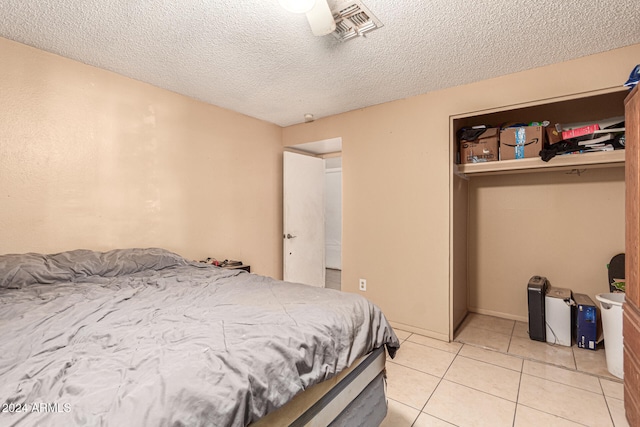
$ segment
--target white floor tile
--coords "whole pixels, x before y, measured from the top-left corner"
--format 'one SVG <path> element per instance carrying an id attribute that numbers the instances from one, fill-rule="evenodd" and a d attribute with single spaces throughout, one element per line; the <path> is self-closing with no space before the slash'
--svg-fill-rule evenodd
<path id="1" fill-rule="evenodd" d="M 439 382 L 440 378 L 391 362 L 386 362 L 387 378 L 387 396 L 391 399 L 410 406 L 416 409 L 421 410 L 435 389 Z"/>
<path id="2" fill-rule="evenodd" d="M 388 399 L 388 408 L 387 415 L 379 427 L 410 427 L 417 418 L 421 411 L 391 399 Z"/>
<path id="3" fill-rule="evenodd" d="M 512 426 L 515 412 L 515 403 L 443 379 L 429 400 L 423 412 L 458 426 L 485 426 L 489 427 Z"/>
<path id="4" fill-rule="evenodd" d="M 462 344 L 458 342 L 446 342 L 416 334 L 412 334 L 408 339 L 408 341 L 427 346 L 441 350 L 456 354 L 458 353 L 462 346 Z"/>
<path id="5" fill-rule="evenodd" d="M 610 374 L 607 368 L 606 363 L 605 350 L 600 348 L 595 351 L 583 349 L 574 346 L 573 349 L 576 367 L 579 371 L 588 373 L 613 379 L 618 379 Z"/>
<path id="6" fill-rule="evenodd" d="M 445 421 L 439 419 L 423 412 L 419 416 L 415 423 L 414 423 L 412 427 L 450 427 L 455 426 Z"/>
<path id="7" fill-rule="evenodd" d="M 520 379 L 520 373 L 515 371 L 479 361 L 460 356 L 455 359 L 445 375 L 444 379 L 511 401 L 516 402 L 517 398 Z"/>
<path id="8" fill-rule="evenodd" d="M 522 374 L 518 403 L 551 414 L 586 425 L 608 426 L 612 425 L 605 399 L 603 394 L 591 392 L 526 374 Z"/>
<path id="9" fill-rule="evenodd" d="M 456 336 L 455 341 L 474 345 L 506 353 L 508 349 L 511 336 L 491 330 L 482 328 L 477 328 L 470 325 L 461 326 L 461 327 Z"/>
<path id="10" fill-rule="evenodd" d="M 516 337 L 512 337 L 511 342 L 509 346 L 508 353 L 526 358 L 564 367 L 575 370 L 576 366 L 571 347 L 556 345 L 552 345 L 524 338 Z"/>
<path id="11" fill-rule="evenodd" d="M 529 339 L 528 324 L 529 323 L 516 321 L 515 324 L 513 332 L 513 336 L 515 336 Z"/>
<path id="12" fill-rule="evenodd" d="M 393 329 L 396 334 L 396 335 L 400 341 L 403 341 L 410 337 L 413 334 L 410 332 L 406 331 L 395 328 Z"/>
<path id="13" fill-rule="evenodd" d="M 615 427 L 629 427 L 625 414 L 624 401 L 614 398 L 606 397 L 606 401 Z"/>
<path id="14" fill-rule="evenodd" d="M 527 360 L 524 362 L 523 373 L 578 388 L 596 393 L 601 393 L 601 388 L 598 378 L 590 375 L 562 368 L 538 362 L 530 361 Z"/>
<path id="15" fill-rule="evenodd" d="M 407 341 L 402 344 L 393 362 L 429 374 L 434 375 L 440 378 L 442 377 L 455 357 L 455 355 L 451 353 Z"/>
<path id="16" fill-rule="evenodd" d="M 464 320 L 461 327 L 470 326 L 475 328 L 484 329 L 507 335 L 511 335 L 513 332 L 515 321 L 506 319 L 498 318 L 493 316 L 489 316 L 476 313 L 469 313 Z"/>
<path id="17" fill-rule="evenodd" d="M 600 377 L 600 381 L 605 397 L 611 397 L 616 399 L 623 400 L 624 398 L 624 383 L 617 381 L 613 381 L 601 378 Z"/>
<path id="18" fill-rule="evenodd" d="M 411 421 L 415 427 L 436 426 L 511 426 L 520 427 L 593 425 L 627 427 L 623 401 L 624 394 L 623 383 L 607 371 L 604 350 L 588 351 L 577 347 L 553 346 L 529 339 L 527 322 L 519 322 L 470 313 L 456 333 L 455 342 L 447 343 L 404 331 L 399 333 L 404 341 L 396 359 L 388 362 L 388 393 L 391 411 L 384 426 L 404 426 Z"/>
<path id="19" fill-rule="evenodd" d="M 520 372 L 522 371 L 523 359 L 519 357 L 509 355 L 492 350 L 485 349 L 471 345 L 465 344 L 458 354 L 465 357 L 481 361 L 505 368 Z"/>
<path id="20" fill-rule="evenodd" d="M 574 427 L 583 426 L 583 425 L 541 411 L 518 404 L 517 406 L 514 427 L 538 427 L 542 426 L 565 427 Z"/>

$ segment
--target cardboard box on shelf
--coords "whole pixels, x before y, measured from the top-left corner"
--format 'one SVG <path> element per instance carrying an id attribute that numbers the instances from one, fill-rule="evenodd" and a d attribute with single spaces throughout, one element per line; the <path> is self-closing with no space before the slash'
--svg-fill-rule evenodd
<path id="1" fill-rule="evenodd" d="M 460 139 L 460 163 L 462 164 L 495 161 L 499 159 L 499 128 L 488 128 L 477 135 L 474 135 L 474 140 L 463 134 Z"/>
<path id="2" fill-rule="evenodd" d="M 559 142 L 563 140 L 562 136 L 562 132 L 557 130 L 554 125 L 550 125 L 545 128 L 546 132 L 547 141 L 549 145 Z"/>
<path id="3" fill-rule="evenodd" d="M 526 158 L 539 157 L 539 153 L 543 149 L 546 134 L 543 126 L 526 126 L 522 127 L 516 127 L 503 129 L 500 133 L 500 160 L 508 160 Z"/>

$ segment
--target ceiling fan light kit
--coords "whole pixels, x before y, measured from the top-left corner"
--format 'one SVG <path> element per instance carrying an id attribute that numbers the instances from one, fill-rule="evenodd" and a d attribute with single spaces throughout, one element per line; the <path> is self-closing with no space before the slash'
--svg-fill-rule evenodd
<path id="1" fill-rule="evenodd" d="M 313 34 L 316 36 L 322 36 L 330 34 L 336 30 L 336 24 L 333 15 L 326 0 L 278 0 L 281 6 L 288 11 L 295 13 L 305 13 Z"/>
<path id="2" fill-rule="evenodd" d="M 327 2 L 327 0 L 316 0 L 312 9 L 306 13 L 306 16 L 312 31 L 315 36 L 322 36 L 330 34 L 335 31 L 336 27 L 335 19 Z"/>
<path id="3" fill-rule="evenodd" d="M 317 0 L 278 0 L 281 6 L 286 10 L 293 13 L 306 13 L 310 11 L 314 6 Z"/>

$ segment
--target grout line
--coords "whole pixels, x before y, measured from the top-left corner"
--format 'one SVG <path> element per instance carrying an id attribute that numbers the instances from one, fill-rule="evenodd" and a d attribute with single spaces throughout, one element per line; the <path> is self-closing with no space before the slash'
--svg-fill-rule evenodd
<path id="1" fill-rule="evenodd" d="M 420 411 L 422 413 L 425 409 L 428 403 L 435 393 L 442 382 L 446 374 L 458 356 L 458 354 L 455 354 L 449 365 L 443 374 L 439 379 L 431 394 L 430 394 Z M 449 421 L 443 420 L 444 421 L 448 422 Z M 431 414 L 426 413 L 429 415 Z"/>
<path id="2" fill-rule="evenodd" d="M 463 345 L 469 345 L 481 349 L 489 351 L 493 351 L 501 354 L 510 356 L 518 358 L 524 361 L 529 361 L 538 363 L 566 370 L 570 372 L 579 373 L 598 378 L 602 378 L 614 382 L 621 382 L 615 378 L 604 375 L 577 369 L 577 365 L 576 365 L 574 360 L 575 369 L 562 365 L 555 364 L 550 362 L 538 359 L 531 357 L 525 356 L 515 353 L 504 352 L 500 350 L 494 348 L 486 347 L 480 344 L 468 343 L 459 341 L 455 341 L 465 344 Z M 573 344 L 571 348 L 573 354 Z M 542 344 L 551 345 L 546 343 L 541 343 Z"/>
<path id="3" fill-rule="evenodd" d="M 518 388 L 513 419 L 513 425 L 515 425 L 518 407 L 521 406 L 582 425 L 582 423 L 523 404 L 519 402 L 522 385 L 525 374 L 538 379 L 566 386 L 578 390 L 584 391 L 603 396 L 609 416 L 613 424 L 613 415 L 609 405 L 608 397 L 604 392 L 602 380 L 616 382 L 616 380 L 602 375 L 590 372 L 579 370 L 575 350 L 575 345 L 570 347 L 574 368 L 554 364 L 547 361 L 532 358 L 516 354 L 509 353 L 510 348 L 515 332 L 516 322 L 514 322 L 509 339 L 506 353 L 496 349 L 486 348 L 480 344 L 469 343 L 458 341 L 454 337 L 453 342 L 463 344 L 454 355 L 453 359 L 443 374 L 439 379 L 437 384 L 420 411 L 429 415 L 425 410 L 426 406 L 435 393 L 453 364 L 457 356 L 460 356 L 506 369 L 510 369 L 493 363 L 482 360 L 478 360 L 461 354 L 462 348 L 468 345 L 472 347 L 494 352 L 513 357 L 522 361 L 520 372 Z M 543 377 L 524 372 L 524 361 L 529 361 L 564 370 L 570 373 L 584 374 L 597 379 L 600 387 L 600 393 Z M 504 400 L 511 401 L 484 391 L 473 388 L 463 384 L 458 384 L 460 385 Z M 473 325 L 472 322 L 467 322 L 462 329 L 470 328 L 483 330 L 486 328 L 479 328 Z M 445 351 L 434 347 L 426 346 L 436 350 Z M 542 346 L 546 343 L 540 343 Z M 416 419 L 412 425 L 415 425 Z"/>
<path id="4" fill-rule="evenodd" d="M 550 382 L 556 384 L 562 385 L 574 389 L 601 396 L 606 397 L 603 393 L 600 393 L 583 388 L 568 384 L 544 377 L 523 372 L 524 375 L 527 375 L 531 377 Z"/>
<path id="5" fill-rule="evenodd" d="M 428 415 L 430 417 L 434 418 L 443 422 L 453 427 L 460 427 L 446 420 L 427 413 L 422 411 L 421 410 L 418 416 L 411 425 L 411 427 L 414 427 L 416 424 L 417 420 L 420 416 L 422 414 Z"/>
<path id="6" fill-rule="evenodd" d="M 460 349 L 456 350 L 456 352 L 453 352 L 439 348 L 426 344 L 424 344 L 412 341 L 408 341 L 408 337 L 405 341 L 407 341 L 411 343 L 419 346 L 428 348 L 434 350 L 453 355 L 458 355 Z"/>
<path id="7" fill-rule="evenodd" d="M 387 360 L 386 363 L 390 363 L 408 369 L 436 378 L 442 378 L 438 376 L 431 373 L 426 372 L 409 366 L 403 365 L 403 364 L 392 361 Z"/>
<path id="8" fill-rule="evenodd" d="M 493 329 L 484 327 L 476 326 L 472 324 L 468 324 L 463 327 L 463 325 L 459 328 L 456 335 L 460 335 L 460 333 L 469 328 L 477 330 L 487 331 L 504 336 L 511 336 L 512 334 L 513 333 L 508 333 L 497 331 Z"/>
<path id="9" fill-rule="evenodd" d="M 613 418 L 612 410 L 611 409 L 609 405 L 609 402 L 606 395 L 604 394 L 604 390 L 602 390 L 603 392 L 603 396 L 605 401 L 605 405 L 609 414 L 609 416 L 611 420 L 613 426 L 615 426 L 615 421 Z M 602 389 L 602 385 L 600 383 L 600 385 Z"/>
<path id="10" fill-rule="evenodd" d="M 513 418 L 513 424 L 511 424 L 515 427 L 517 413 L 518 411 L 519 400 L 520 396 L 520 392 L 522 384 L 522 377 L 524 369 L 524 364 L 523 362 L 522 368 L 520 372 L 519 378 L 518 389 L 516 397 L 516 405 Z"/>
<path id="11" fill-rule="evenodd" d="M 451 379 L 447 379 L 447 381 L 465 388 L 493 397 L 497 399 L 503 400 L 517 405 L 517 400 L 512 400 L 492 393 L 472 386 L 455 381 Z"/>
<path id="12" fill-rule="evenodd" d="M 548 412 L 546 412 L 537 408 L 527 405 L 526 404 L 518 403 L 518 405 L 520 405 L 524 407 L 526 407 L 535 411 L 543 413 L 564 420 L 568 421 L 575 424 L 587 427 L 592 427 L 592 426 L 580 422 L 573 419 L 566 418 L 566 417 Z"/>
<path id="13" fill-rule="evenodd" d="M 600 379 L 599 377 L 598 379 L 598 383 L 603 396 L 607 397 L 606 392 L 605 394 L 604 388 Z"/>
<path id="14" fill-rule="evenodd" d="M 387 395 L 386 398 L 387 400 L 391 400 L 397 403 L 407 407 L 414 410 L 417 410 L 417 409 L 407 404 L 395 399 L 389 398 Z M 418 412 L 418 413 L 415 418 L 411 425 L 412 426 L 414 425 L 420 415 L 421 411 L 419 409 Z M 387 416 L 389 415 L 389 411 L 387 408 Z M 388 407 L 388 402 L 387 405 Z"/>
<path id="15" fill-rule="evenodd" d="M 474 387 L 467 384 L 461 383 L 456 381 L 452 379 L 448 379 L 446 380 L 450 382 L 484 394 L 492 396 L 509 402 L 517 404 L 517 400 L 511 400 L 502 396 L 500 396 L 489 391 L 479 389 Z M 473 360 L 474 362 L 483 363 L 511 372 L 518 372 L 501 366 L 491 364 L 486 362 L 473 359 L 461 355 L 459 356 L 468 360 Z M 443 375 L 442 379 L 445 379 L 444 377 L 451 367 L 455 361 L 455 358 L 445 372 L 445 375 Z"/>
<path id="16" fill-rule="evenodd" d="M 515 372 L 522 372 L 523 364 L 521 363 L 520 369 L 515 369 L 509 368 L 493 362 L 472 357 L 463 354 L 459 354 L 459 356 L 464 358 L 470 360 L 483 363 L 510 371 Z M 516 356 L 507 355 L 503 353 L 493 351 L 502 356 L 512 357 L 515 359 L 522 361 L 523 360 Z M 488 350 L 482 349 L 489 352 L 494 350 Z"/>
<path id="17" fill-rule="evenodd" d="M 513 331 L 515 328 L 515 324 L 514 322 L 514 327 L 510 336 L 509 337 L 509 341 L 508 343 L 506 352 L 509 353 L 509 352 L 513 337 Z"/>

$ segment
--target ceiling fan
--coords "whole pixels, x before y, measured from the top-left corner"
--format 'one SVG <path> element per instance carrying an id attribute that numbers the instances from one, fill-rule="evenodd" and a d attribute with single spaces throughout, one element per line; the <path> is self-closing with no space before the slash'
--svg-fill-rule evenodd
<path id="1" fill-rule="evenodd" d="M 295 13 L 305 13 L 313 34 L 316 36 L 323 36 L 332 33 L 336 28 L 336 24 L 333 15 L 327 2 L 327 0 L 278 0 L 281 6 L 288 11 Z"/>

